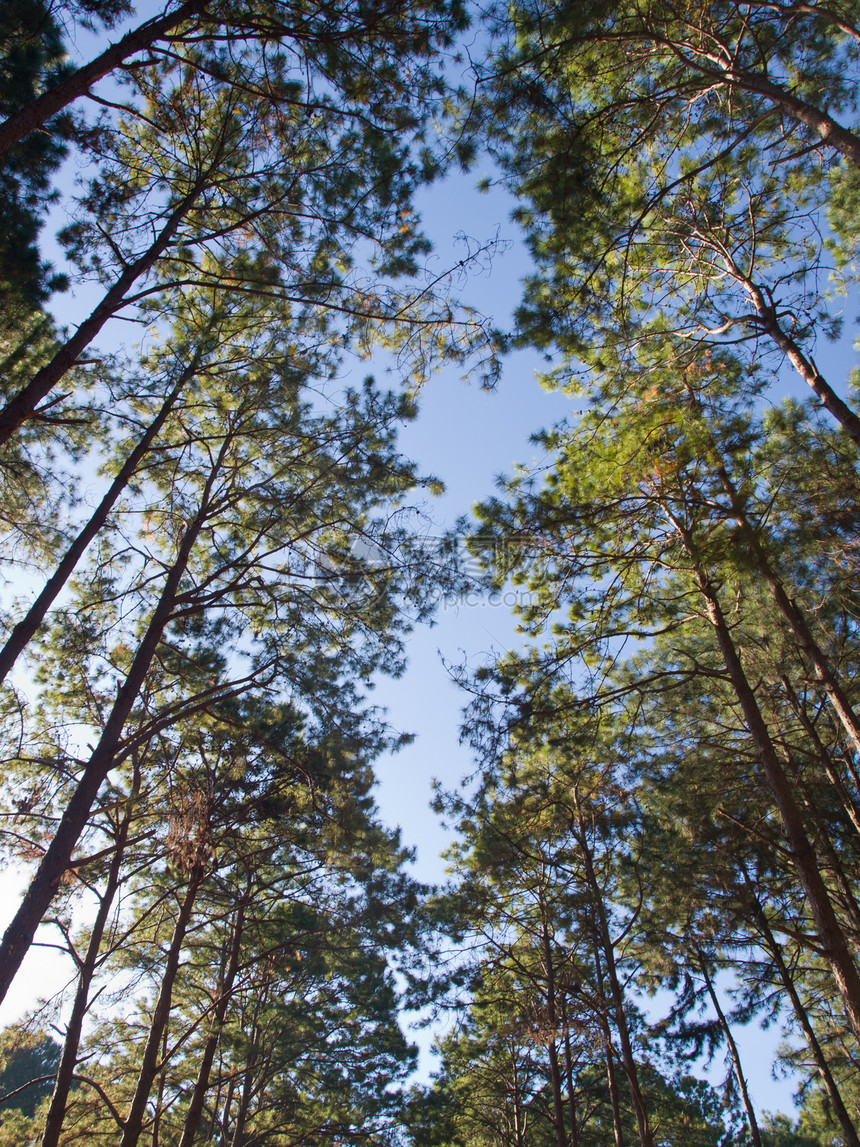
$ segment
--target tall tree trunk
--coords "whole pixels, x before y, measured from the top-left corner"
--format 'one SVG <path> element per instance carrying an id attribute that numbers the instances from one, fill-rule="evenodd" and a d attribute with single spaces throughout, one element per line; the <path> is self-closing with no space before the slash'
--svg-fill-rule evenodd
<path id="1" fill-rule="evenodd" d="M 242 1147 L 244 1136 L 244 1129 L 253 1096 L 253 1079 L 260 1039 L 259 1016 L 268 1004 L 269 992 L 273 981 L 265 980 L 253 1000 L 250 1024 L 243 1015 L 242 1024 L 242 1032 L 249 1031 L 242 1070 L 231 1073 L 229 1098 L 225 1106 L 220 1147 Z M 232 1134 L 230 1134 L 229 1124 L 230 1110 L 236 1090 L 236 1082 L 240 1075 L 241 1081 L 236 1119 Z"/>
<path id="2" fill-rule="evenodd" d="M 784 690 L 808 737 L 828 778 L 838 795 L 845 811 L 858 836 L 860 836 L 860 811 L 838 771 L 830 753 L 819 737 L 818 732 L 806 709 L 787 677 L 783 674 L 781 680 Z"/>
<path id="3" fill-rule="evenodd" d="M 140 786 L 140 768 L 135 764 L 132 787 L 125 812 L 119 826 L 106 882 L 92 927 L 86 953 L 80 968 L 79 977 L 71 1012 L 67 1025 L 62 1054 L 44 1128 L 41 1147 L 57 1147 L 62 1129 L 69 1095 L 77 1062 L 83 1022 L 89 1006 L 89 995 L 109 914 L 119 883 L 121 869 L 135 802 Z"/>
<path id="4" fill-rule="evenodd" d="M 802 799 L 816 830 L 814 846 L 821 851 L 827 862 L 827 868 L 832 875 L 838 888 L 845 916 L 849 922 L 856 939 L 860 934 L 860 911 L 851 882 L 848 878 L 814 798 L 814 794 L 809 789 L 800 770 L 793 761 L 786 745 L 781 741 L 775 742 L 781 750 L 786 767 Z M 818 866 L 823 870 L 825 865 Z"/>
<path id="5" fill-rule="evenodd" d="M 204 8 L 208 0 L 187 0 L 177 8 L 158 17 L 145 21 L 99 55 L 0 123 L 0 156 L 32 132 L 41 128 L 55 115 L 81 96 L 86 94 L 92 85 L 137 52 L 147 48 Z"/>
<path id="6" fill-rule="evenodd" d="M 739 493 L 729 474 L 717 445 L 709 431 L 699 401 L 688 382 L 686 388 L 694 413 L 698 416 L 707 431 L 717 475 L 728 499 L 732 514 L 741 529 L 747 553 L 752 557 L 756 568 L 803 653 L 811 663 L 816 680 L 820 683 L 831 705 L 856 752 L 860 755 L 860 721 L 826 655 L 816 641 L 807 623 L 804 613 L 789 596 L 763 545 L 760 532 L 750 521 Z M 860 418 L 854 415 L 857 426 L 857 444 L 860 445 Z"/>
<path id="7" fill-rule="evenodd" d="M 0 447 L 12 436 L 20 425 L 33 415 L 39 403 L 75 364 L 81 354 L 97 335 L 104 325 L 125 303 L 128 291 L 137 280 L 148 273 L 169 246 L 183 221 L 199 197 L 207 181 L 202 173 L 188 192 L 170 213 L 164 225 L 149 248 L 125 269 L 99 303 L 48 363 L 35 374 L 29 383 L 0 410 Z"/>
<path id="8" fill-rule="evenodd" d="M 254 1074 L 258 1045 L 259 1034 L 255 1017 L 248 1046 L 245 1065 L 242 1075 L 242 1084 L 233 1135 L 229 1147 L 243 1147 L 245 1126 L 248 1116 L 253 1095 Z"/>
<path id="9" fill-rule="evenodd" d="M 576 1109 L 576 1093 L 573 1068 L 573 1058 L 571 1045 L 569 1019 L 566 1005 L 563 998 L 562 1005 L 562 1021 L 564 1033 L 565 1069 L 568 1098 L 570 1133 L 570 1147 L 578 1147 L 579 1138 Z"/>
<path id="10" fill-rule="evenodd" d="M 196 897 L 204 878 L 205 871 L 201 865 L 197 865 L 190 876 L 175 924 L 166 956 L 164 972 L 154 1010 L 151 1025 L 143 1052 L 135 1093 L 126 1118 L 120 1147 L 136 1147 L 142 1130 L 146 1109 L 153 1083 L 159 1068 L 159 1056 L 172 1005 L 172 994 L 184 940 L 192 914 Z"/>
<path id="11" fill-rule="evenodd" d="M 734 1073 L 740 1092 L 750 1131 L 750 1136 L 755 1147 L 762 1147 L 762 1141 L 754 1109 L 743 1070 L 740 1055 L 729 1024 L 722 1008 L 707 966 L 707 962 L 698 946 L 694 944 L 693 949 L 710 998 L 727 1043 Z"/>
<path id="12" fill-rule="evenodd" d="M 71 862 L 73 851 L 83 831 L 99 790 L 114 765 L 125 723 L 138 696 L 169 620 L 192 551 L 204 523 L 214 481 L 224 457 L 227 445 L 226 439 L 204 487 L 198 512 L 183 536 L 176 559 L 165 580 L 161 595 L 97 744 L 69 801 L 53 839 L 46 850 L 17 911 L 0 942 L 0 1001 L 4 998 L 33 940 L 36 930 L 55 895 L 61 879 Z"/>
<path id="13" fill-rule="evenodd" d="M 213 1011 L 210 1029 L 205 1042 L 194 1090 L 191 1098 L 179 1147 L 192 1147 L 196 1136 L 202 1114 L 212 1066 L 228 1007 L 231 1001 L 234 983 L 239 966 L 246 905 L 244 897 L 238 907 L 230 944 L 229 961 L 221 982 L 219 995 Z"/>
<path id="14" fill-rule="evenodd" d="M 235 1073 L 231 1072 L 227 1087 L 227 1091 L 225 1096 L 221 1120 L 220 1137 L 220 1147 L 229 1147 L 229 1128 L 230 1116 L 235 1090 L 236 1080 Z"/>
<path id="15" fill-rule="evenodd" d="M 746 676 L 715 590 L 703 568 L 690 532 L 673 518 L 692 563 L 692 571 L 716 637 L 732 686 L 740 704 L 747 727 L 752 737 L 767 781 L 779 812 L 788 845 L 815 922 L 823 955 L 829 966 L 846 1010 L 848 1022 L 856 1037 L 860 1038 L 860 979 L 848 944 L 819 871 L 817 857 L 808 837 L 793 791 L 770 736 L 753 690 Z"/>
<path id="16" fill-rule="evenodd" d="M 33 603 L 22 621 L 15 625 L 0 653 L 0 683 L 6 677 L 20 654 L 41 626 L 46 614 L 90 543 L 105 524 L 114 505 L 165 423 L 181 392 L 199 367 L 203 352 L 197 351 L 190 365 L 182 371 L 179 379 L 165 399 L 158 414 L 127 459 L 96 509 L 69 547 L 54 573 Z"/>
<path id="17" fill-rule="evenodd" d="M 542 923 L 542 944 L 544 959 L 546 983 L 547 1016 L 549 1028 L 547 1048 L 550 1066 L 550 1073 L 553 1101 L 553 1120 L 557 1147 L 567 1147 L 565 1129 L 563 1090 L 556 1043 L 558 1023 L 555 994 L 555 978 L 551 944 L 547 923 L 545 919 Z"/>
<path id="18" fill-rule="evenodd" d="M 159 1147 L 160 1139 L 161 1121 L 164 1109 L 164 1093 L 167 1076 L 167 1056 L 169 1025 L 165 1025 L 161 1049 L 161 1069 L 158 1074 L 158 1083 L 155 1100 L 150 1147 Z"/>
<path id="19" fill-rule="evenodd" d="M 793 978 L 783 958 L 781 946 L 771 930 L 766 914 L 745 866 L 741 864 L 741 869 L 753 909 L 759 932 L 765 948 L 774 964 L 814 1060 L 820 1077 L 840 1126 L 846 1147 L 860 1147 L 860 1138 L 844 1104 L 835 1079 L 831 1072 L 824 1052 L 816 1036 L 805 1008 L 796 989 Z"/>
<path id="20" fill-rule="evenodd" d="M 596 924 L 592 929 L 592 941 L 595 966 L 595 983 L 598 996 L 599 1010 L 598 1020 L 603 1037 L 607 1083 L 612 1114 L 615 1147 L 625 1147 L 617 1082 L 615 1074 L 614 1057 L 611 1036 L 600 952 L 602 946 L 598 937 Z"/>
<path id="21" fill-rule="evenodd" d="M 514 1135 L 515 1147 L 525 1147 L 526 1125 L 527 1120 L 524 1119 L 522 1098 L 519 1077 L 517 1069 L 516 1047 L 513 1040 L 509 1041 L 512 1076 L 513 1080 L 511 1102 L 514 1118 Z"/>
<path id="22" fill-rule="evenodd" d="M 594 870 L 592 853 L 587 839 L 587 829 L 582 816 L 578 810 L 579 830 L 577 838 L 582 855 L 589 890 L 591 897 L 611 993 L 615 1023 L 622 1054 L 622 1064 L 628 1081 L 641 1147 L 653 1147 L 653 1138 L 649 1124 L 646 1105 L 640 1087 L 624 1006 L 623 992 L 618 978 L 614 949 L 605 910 L 602 893 Z"/>

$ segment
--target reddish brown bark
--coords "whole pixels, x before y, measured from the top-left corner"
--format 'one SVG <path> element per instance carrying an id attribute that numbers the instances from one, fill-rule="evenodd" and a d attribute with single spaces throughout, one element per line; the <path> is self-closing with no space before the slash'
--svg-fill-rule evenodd
<path id="1" fill-rule="evenodd" d="M 0 653 L 0 683 L 13 667 L 18 657 L 38 630 L 51 606 L 88 546 L 105 524 L 114 505 L 165 423 L 181 392 L 199 365 L 200 356 L 196 355 L 194 360 L 182 373 L 179 379 L 166 398 L 158 414 L 126 460 L 97 508 L 69 547 L 52 576 L 32 604 L 22 621 L 15 625 Z"/>
<path id="2" fill-rule="evenodd" d="M 829 966 L 843 1003 L 851 1030 L 860 1038 L 860 978 L 849 946 L 820 873 L 817 856 L 807 836 L 798 804 L 764 720 L 753 689 L 748 680 L 714 588 L 699 562 L 696 547 L 689 532 L 675 522 L 693 564 L 693 573 L 700 592 L 733 688 L 741 707 L 747 727 L 753 739 L 764 774 L 778 810 L 788 846 L 815 922 L 822 954 Z"/>
<path id="3" fill-rule="evenodd" d="M 135 1091 L 124 1126 L 120 1147 L 136 1147 L 142 1131 L 146 1108 L 155 1078 L 159 1069 L 159 1058 L 163 1039 L 170 1015 L 173 989 L 180 961 L 182 947 L 191 918 L 195 900 L 205 874 L 202 866 L 195 869 L 189 880 L 174 927 L 165 960 L 165 968 L 154 1010 L 152 1020 L 143 1053 Z"/>
<path id="4" fill-rule="evenodd" d="M 225 444 L 205 484 L 198 513 L 184 534 L 173 565 L 167 573 L 160 597 L 138 647 L 125 681 L 121 687 L 98 742 L 63 813 L 54 837 L 45 852 L 18 909 L 0 944 L 0 999 L 4 998 L 32 942 L 38 927 L 72 861 L 73 852 L 84 829 L 100 788 L 114 765 L 125 725 L 144 682 L 173 611 L 181 580 L 185 573 L 190 556 L 205 521 L 212 487 L 226 448 Z"/>
<path id="5" fill-rule="evenodd" d="M 51 118 L 75 100 L 88 92 L 92 85 L 137 52 L 147 48 L 203 9 L 209 0 L 187 0 L 179 7 L 156 18 L 146 21 L 128 33 L 98 56 L 0 123 L 0 156 L 32 132 L 38 130 Z"/>

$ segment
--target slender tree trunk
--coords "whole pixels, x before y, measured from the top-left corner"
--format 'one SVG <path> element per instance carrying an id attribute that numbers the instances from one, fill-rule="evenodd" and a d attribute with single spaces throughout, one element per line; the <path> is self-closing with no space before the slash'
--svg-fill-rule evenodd
<path id="1" fill-rule="evenodd" d="M 154 1010 L 151 1025 L 143 1052 L 135 1093 L 126 1118 L 120 1147 L 136 1147 L 143 1128 L 146 1107 L 159 1066 L 158 1062 L 161 1047 L 171 1010 L 172 994 L 184 940 L 192 914 L 196 897 L 204 877 L 204 869 L 199 865 L 190 876 L 174 927 L 165 961 L 165 968 Z"/>
<path id="2" fill-rule="evenodd" d="M 772 932 L 763 907 L 745 867 L 741 864 L 741 869 L 754 912 L 755 917 L 764 945 L 776 968 L 816 1065 L 819 1074 L 841 1128 L 846 1147 L 860 1147 L 860 1139 L 844 1104 L 836 1082 L 831 1072 L 823 1050 L 816 1036 L 805 1008 L 796 989 L 793 978 L 783 958 L 781 946 Z"/>
<path id="3" fill-rule="evenodd" d="M 17 911 L 0 944 L 0 1001 L 4 998 L 31 943 L 38 927 L 57 890 L 61 878 L 70 865 L 74 849 L 85 827 L 98 792 L 114 764 L 124 726 L 145 679 L 174 607 L 176 597 L 192 551 L 205 520 L 213 483 L 226 449 L 226 439 L 205 484 L 198 512 L 182 539 L 175 562 L 167 575 L 161 595 L 97 744 L 70 799 L 53 839 L 46 850 Z"/>
<path id="4" fill-rule="evenodd" d="M 856 936 L 860 935 L 860 907 L 856 900 L 853 888 L 845 872 L 840 858 L 831 840 L 830 835 L 815 801 L 799 769 L 794 763 L 786 746 L 780 740 L 779 745 L 788 771 L 798 790 L 816 830 L 814 845 L 821 850 L 838 888 L 845 913 Z"/>
<path id="5" fill-rule="evenodd" d="M 520 1083 L 517 1069 L 516 1050 L 512 1040 L 509 1045 L 511 1062 L 513 1084 L 512 1088 L 511 1103 L 514 1119 L 514 1135 L 515 1147 L 524 1147 L 525 1141 L 525 1129 L 523 1115 L 522 1101 L 520 1091 Z"/>
<path id="6" fill-rule="evenodd" d="M 780 579 L 768 561 L 757 535 L 740 507 L 737 491 L 733 491 L 733 513 L 744 531 L 749 552 L 754 556 L 759 572 L 770 590 L 773 598 L 803 652 L 811 662 L 816 680 L 820 683 L 831 705 L 856 752 L 860 754 L 860 721 L 830 664 L 828 659 L 813 637 L 802 612 L 788 596 Z"/>
<path id="7" fill-rule="evenodd" d="M 251 1039 L 249 1043 L 245 1067 L 242 1076 L 242 1084 L 233 1135 L 231 1141 L 230 1147 L 243 1147 L 244 1131 L 253 1095 L 254 1070 L 256 1065 L 256 1058 L 258 1039 L 257 1025 L 255 1020 Z"/>
<path id="8" fill-rule="evenodd" d="M 702 597 L 734 690 L 743 711 L 745 722 L 753 739 L 764 773 L 778 809 L 789 848 L 815 922 L 823 955 L 829 966 L 844 1004 L 848 1021 L 856 1037 L 860 1038 L 860 979 L 849 947 L 820 874 L 815 852 L 807 836 L 798 805 L 771 738 L 754 693 L 745 673 L 715 591 L 699 561 L 696 547 L 689 532 L 673 519 L 693 564 L 693 574 Z"/>
<path id="9" fill-rule="evenodd" d="M 121 868 L 133 813 L 133 808 L 140 786 L 140 771 L 136 765 L 131 790 L 124 815 L 119 827 L 106 882 L 92 927 L 86 953 L 80 969 L 78 983 L 66 1031 L 63 1049 L 44 1129 L 41 1147 L 57 1147 L 62 1129 L 69 1095 L 77 1062 L 83 1022 L 89 1006 L 89 993 L 96 969 L 103 936 L 114 897 L 119 886 Z"/>
<path id="10" fill-rule="evenodd" d="M 620 1105 L 615 1069 L 611 1035 L 600 954 L 601 945 L 598 938 L 596 926 L 594 925 L 592 939 L 595 967 L 595 978 L 600 1010 L 599 1021 L 603 1038 L 608 1089 L 612 1114 L 615 1147 L 625 1147 Z"/>
<path id="11" fill-rule="evenodd" d="M 551 943 L 547 924 L 545 919 L 542 923 L 542 937 L 546 982 L 547 1016 L 550 1030 L 547 1047 L 550 1066 L 550 1073 L 553 1101 L 555 1136 L 557 1147 L 567 1147 L 566 1143 L 562 1081 L 556 1045 L 556 1036 L 558 1024 L 555 995 L 555 977 Z"/>
<path id="12" fill-rule="evenodd" d="M 124 304 L 126 294 L 134 283 L 151 269 L 170 244 L 184 219 L 198 198 L 206 182 L 206 177 L 201 174 L 190 190 L 170 213 L 163 227 L 152 244 L 138 259 L 128 265 L 100 302 L 49 362 L 36 373 L 28 384 L 0 410 L 0 447 L 12 436 L 20 425 L 33 415 L 39 403 L 74 365 L 79 357 L 105 324 Z"/>
<path id="13" fill-rule="evenodd" d="M 205 7 L 207 0 L 188 0 L 179 7 L 156 18 L 147 21 L 135 28 L 88 63 L 48 90 L 0 124 L 0 156 L 30 133 L 39 129 L 51 118 L 75 100 L 88 92 L 92 85 L 137 52 L 150 47 L 179 25 L 198 13 Z"/>
<path id="14" fill-rule="evenodd" d="M 739 1088 L 749 1127 L 751 1138 L 755 1147 L 762 1147 L 762 1141 L 753 1105 L 751 1100 L 738 1049 L 729 1024 L 724 1013 L 707 967 L 707 962 L 698 946 L 694 945 L 693 949 L 709 995 L 721 1028 L 726 1039 L 734 1074 Z"/>
<path id="15" fill-rule="evenodd" d="M 260 1037 L 258 1017 L 267 1004 L 272 980 L 266 979 L 254 999 L 250 1025 L 243 1017 L 242 1030 L 249 1030 L 243 1068 L 241 1072 L 241 1084 L 236 1119 L 232 1135 L 229 1134 L 229 1112 L 236 1089 L 236 1073 L 231 1076 L 229 1101 L 225 1109 L 221 1142 L 221 1147 L 243 1147 L 245 1125 L 253 1096 L 253 1079 Z"/>
<path id="16" fill-rule="evenodd" d="M 231 1001 L 234 984 L 240 960 L 246 905 L 244 898 L 238 907 L 230 945 L 229 961 L 221 983 L 219 996 L 213 1012 L 210 1030 L 205 1042 L 194 1090 L 191 1098 L 179 1147 L 192 1147 L 201 1119 L 212 1066 L 228 1007 Z"/>
<path id="17" fill-rule="evenodd" d="M 568 1098 L 570 1133 L 570 1147 L 578 1147 L 579 1139 L 576 1109 L 576 1094 L 573 1069 L 573 1060 L 570 1036 L 569 1019 L 566 1004 L 562 1001 L 562 1021 L 564 1033 L 565 1069 Z"/>
<path id="18" fill-rule="evenodd" d="M 816 641 L 807 623 L 804 613 L 788 595 L 762 544 L 759 530 L 750 522 L 738 491 L 727 470 L 715 441 L 708 431 L 716 472 L 728 499 L 731 511 L 742 532 L 747 551 L 752 557 L 759 574 L 767 586 L 776 605 L 798 643 L 799 647 L 812 665 L 815 677 L 820 684 L 856 752 L 860 755 L 860 721 L 826 655 Z M 699 401 L 688 383 L 686 388 L 693 409 L 704 424 L 705 420 Z M 852 414 L 857 426 L 857 443 L 860 447 L 860 418 Z"/>
<path id="19" fill-rule="evenodd" d="M 582 854 L 588 886 L 591 896 L 611 994 L 615 1022 L 622 1054 L 622 1063 L 628 1082 L 640 1140 L 642 1147 L 653 1147 L 653 1139 L 648 1120 L 647 1110 L 640 1086 L 624 1006 L 623 992 L 618 978 L 613 945 L 601 892 L 593 865 L 593 859 L 587 839 L 586 827 L 580 813 L 578 839 Z"/>
<path id="20" fill-rule="evenodd" d="M 69 547 L 54 573 L 33 603 L 25 616 L 12 630 L 0 653 L 0 682 L 6 677 L 20 654 L 41 626 L 46 614 L 90 543 L 105 524 L 114 505 L 165 423 L 181 392 L 198 368 L 203 353 L 197 351 L 191 364 L 183 370 L 178 381 L 167 396 L 158 414 L 125 462 L 93 514 Z"/>
<path id="21" fill-rule="evenodd" d="M 781 681 L 791 704 L 812 744 L 830 782 L 839 796 L 844 809 L 859 837 L 860 835 L 860 812 L 837 769 L 831 755 L 819 737 L 817 730 L 806 709 L 787 677 L 782 674 Z"/>
<path id="22" fill-rule="evenodd" d="M 152 1124 L 152 1129 L 150 1147 L 159 1147 L 160 1139 L 161 1121 L 164 1109 L 164 1092 L 166 1084 L 167 1070 L 167 1055 L 169 1026 L 166 1024 L 162 1038 L 161 1053 L 161 1069 L 158 1074 L 158 1079 Z"/>
<path id="23" fill-rule="evenodd" d="M 846 754 L 844 758 L 844 764 L 854 786 L 855 791 L 860 792 L 860 776 L 854 763 L 853 758 L 850 754 Z"/>
<path id="24" fill-rule="evenodd" d="M 220 1132 L 220 1147 L 229 1147 L 229 1128 L 230 1116 L 235 1090 L 235 1074 L 231 1073 L 227 1087 L 227 1092 L 224 1101 Z"/>

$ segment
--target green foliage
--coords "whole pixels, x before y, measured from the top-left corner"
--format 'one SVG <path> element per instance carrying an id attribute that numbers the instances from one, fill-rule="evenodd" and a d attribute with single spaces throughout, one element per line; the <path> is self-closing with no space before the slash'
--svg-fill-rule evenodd
<path id="1" fill-rule="evenodd" d="M 445 89 L 441 54 L 466 22 L 460 3 L 305 5 L 214 3 L 119 67 L 85 105 L 63 60 L 59 32 L 115 22 L 126 6 L 110 2 L 67 5 L 46 21 L 41 40 L 9 42 L 2 112 L 27 111 L 41 87 L 72 93 L 65 111 L 8 151 L 10 207 L 23 211 L 18 247 L 34 243 L 63 139 L 77 147 L 83 177 L 61 237 L 76 277 L 97 283 L 102 297 L 75 333 L 62 332 L 26 309 L 42 299 L 45 273 L 34 264 L 4 318 L 4 515 L 10 520 L 6 555 L 49 576 L 37 603 L 8 609 L 10 640 L 25 649 L 33 679 L 7 680 L 3 841 L 8 859 L 58 865 L 41 908 L 26 898 L 5 940 L 5 976 L 51 903 L 50 925 L 73 959 L 60 1085 L 28 1127 L 15 1115 L 8 1133 L 60 1142 L 69 1134 L 104 1143 L 211 1138 L 238 1142 L 393 1140 L 402 1080 L 415 1059 L 396 1018 L 404 985 L 421 962 L 423 890 L 402 871 L 409 854 L 377 821 L 372 793 L 374 756 L 399 742 L 365 696 L 376 672 L 401 672 L 404 634 L 432 608 L 432 586 L 416 575 L 412 501 L 417 487 L 439 488 L 398 453 L 397 432 L 415 414 L 414 389 L 437 359 L 461 358 L 482 332 L 419 273 L 429 248 L 411 203 L 416 189 L 440 173 L 443 150 L 428 128 Z M 380 343 L 400 358 L 398 391 L 341 381 L 344 353 L 367 358 Z M 118 314 L 140 323 L 141 340 L 109 355 L 89 345 Z"/>
<path id="2" fill-rule="evenodd" d="M 452 570 L 428 568 L 413 535 L 417 499 L 439 485 L 400 456 L 396 437 L 430 368 L 500 341 L 421 266 L 430 248 L 413 207 L 416 190 L 477 153 L 448 73 L 468 14 L 458 0 L 381 4 L 212 1 L 123 61 L 85 104 L 60 39 L 129 15 L 123 0 L 84 0 L 52 8 L 17 0 L 0 16 L 0 115 L 31 108 L 40 90 L 63 91 L 65 108 L 4 154 L 0 186 L 8 226 L 0 244 L 0 274 L 10 299 L 1 324 L 4 560 L 50 577 L 35 605 L 10 607 L 2 734 L 5 856 L 38 869 L 1 949 L 7 974 L 40 924 L 72 955 L 64 1047 L 7 1032 L 9 1079 L 58 1079 L 3 1117 L 2 1141 L 87 1142 L 461 1144 L 465 1147 L 737 1147 L 741 1144 L 852 1144 L 860 995 L 850 973 L 860 943 L 857 592 L 858 418 L 816 367 L 815 339 L 839 337 L 843 320 L 820 284 L 835 262 L 841 292 L 855 277 L 857 5 L 528 1 L 491 13 L 495 38 L 468 113 L 498 158 L 535 262 L 510 341 L 540 347 L 551 361 L 546 383 L 578 397 L 584 409 L 538 439 L 548 458 L 540 474 L 521 473 L 477 509 L 488 583 L 529 589 L 518 616 L 525 644 L 479 671 L 465 729 L 479 759 L 472 789 L 438 795 L 437 808 L 457 829 L 449 886 L 432 897 L 405 874 L 409 851 L 376 819 L 373 759 L 400 741 L 366 699 L 374 674 L 401 672 L 406 637 Z M 83 175 L 62 239 L 76 278 L 93 282 L 101 297 L 76 332 L 63 333 L 37 310 L 52 285 L 35 243 L 65 146 L 75 146 Z M 800 1118 L 757 1120 L 733 1030 L 752 1021 L 786 1028 L 782 1058 L 806 1072 Z M 406 1001 L 451 1012 L 435 1081 L 402 1093 L 415 1057 L 397 1018 Z M 368 359 L 379 347 L 397 356 L 397 391 L 341 382 L 345 354 Z M 828 430 L 814 406 L 773 400 L 786 361 L 841 425 Z M 106 324 L 120 316 L 140 326 L 141 341 L 108 355 L 96 346 Z M 688 1074 L 692 1062 L 726 1055 L 722 1092 Z M 438 114 L 452 116 L 454 139 L 436 138 Z M 660 1020 L 646 997 L 671 1000 Z"/>
<path id="3" fill-rule="evenodd" d="M 765 1122 L 763 1129 L 763 1142 L 766 1147 L 818 1147 L 828 1141 L 820 1139 L 816 1136 L 810 1137 L 798 1129 L 790 1118 L 784 1115 L 777 1115 L 768 1118 Z"/>
<path id="4" fill-rule="evenodd" d="M 0 1105 L 4 1110 L 3 1129 L 7 1129 L 5 1114 L 12 1107 L 28 1118 L 33 1116 L 40 1101 L 52 1092 L 53 1079 L 60 1057 L 60 1046 L 51 1036 L 41 1033 L 34 1033 L 23 1027 L 10 1027 L 0 1033 L 0 1097 L 9 1095 L 8 1099 L 0 1098 Z"/>
<path id="5" fill-rule="evenodd" d="M 31 305 L 43 302 L 50 290 L 64 287 L 68 281 L 62 276 L 50 276 L 50 266 L 40 257 L 37 242 L 44 215 L 53 196 L 51 178 L 65 155 L 69 125 L 67 120 L 53 121 L 46 130 L 30 135 L 0 159 L 0 209 L 3 219 L 3 229 L 0 235 L 0 287 L 7 306 L 15 299 Z M 5 119 L 12 111 L 61 79 L 68 70 L 60 27 L 52 5 L 41 0 L 9 0 L 0 11 L 0 118 Z"/>
<path id="6" fill-rule="evenodd" d="M 571 1019 L 609 1039 L 628 1083 L 637 1075 L 651 1126 L 629 1121 L 639 1106 L 632 1086 L 612 1118 L 604 1096 L 599 1141 L 684 1142 L 700 1131 L 674 1129 L 655 1078 L 675 1060 L 725 1050 L 731 1113 L 711 1106 L 700 1134 L 756 1143 L 781 1133 L 816 1137 L 812 1126 L 758 1128 L 732 1029 L 738 1022 L 782 1023 L 805 1044 L 782 1053 L 824 1082 L 836 1134 L 856 1144 L 851 1102 L 857 1023 L 857 638 L 853 597 L 857 417 L 822 376 L 813 356 L 816 339 L 839 337 L 842 318 L 821 285 L 835 254 L 844 290 L 853 274 L 852 173 L 858 166 L 856 5 L 535 3 L 496 12 L 501 46 L 484 75 L 483 120 L 535 261 L 518 317 L 518 342 L 547 352 L 547 386 L 565 389 L 585 408 L 538 439 L 550 457 L 537 473 L 522 471 L 479 507 L 475 546 L 495 587 L 512 582 L 528 591 L 518 613 L 525 642 L 466 681 L 473 697 L 464 728 L 482 763 L 476 795 L 439 800 L 464 834 L 449 910 L 454 934 L 475 944 L 469 1019 L 451 1041 L 437 1090 L 423 1100 L 429 1115 L 454 1103 L 463 1142 L 576 1142 L 574 1087 L 560 1088 L 554 1058 L 577 1064 Z M 832 434 L 811 406 L 780 405 L 784 363 L 792 367 L 842 427 Z M 625 992 L 673 992 L 676 1003 L 661 1023 L 639 1016 Z M 612 1007 L 599 999 L 596 954 L 605 973 L 621 969 Z M 849 992 L 832 959 L 837 946 L 855 985 Z M 534 915 L 543 919 L 548 941 L 538 946 Z"/>

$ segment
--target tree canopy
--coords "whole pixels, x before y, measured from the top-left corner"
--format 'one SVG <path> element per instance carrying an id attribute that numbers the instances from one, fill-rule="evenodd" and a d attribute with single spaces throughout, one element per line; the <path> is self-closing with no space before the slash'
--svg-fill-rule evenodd
<path id="1" fill-rule="evenodd" d="M 483 9 L 453 0 L 187 0 L 144 9 L 119 0 L 19 1 L 0 14 L 0 391 L 0 554 L 5 582 L 0 655 L 3 860 L 26 874 L 26 888 L 0 944 L 0 998 L 10 992 L 34 943 L 60 949 L 69 979 L 53 999 L 0 1034 L 0 1145 L 69 1143 L 518 1147 L 860 1147 L 860 719 L 857 574 L 860 423 L 851 376 L 826 343 L 846 338 L 857 291 L 860 11 L 853 2 L 535 0 Z M 438 482 L 400 453 L 398 430 L 420 413 L 420 388 L 443 363 L 504 387 L 503 347 L 533 348 L 547 360 L 542 384 L 570 398 L 570 417 L 535 434 L 545 460 L 484 491 L 465 529 L 485 590 L 513 589 L 520 641 L 460 679 L 473 771 L 458 791 L 438 790 L 435 809 L 456 832 L 445 885 L 429 889 L 408 874 L 411 848 L 378 816 L 374 761 L 407 740 L 371 702 L 376 676 L 402 672 L 410 630 L 430 620 L 441 589 L 463 589 L 456 537 L 429 553 L 413 523 Z M 479 155 L 510 196 L 532 261 L 513 330 L 456 297 L 458 268 L 438 268 L 416 207 L 418 195 Z M 752 1023 L 782 1031 L 777 1060 L 799 1079 L 799 1112 L 768 1116 L 752 1093 L 742 1028 Z M 406 1011 L 444 1018 L 435 1074 L 416 1083 Z M 390 390 L 365 372 L 392 365 Z"/>

